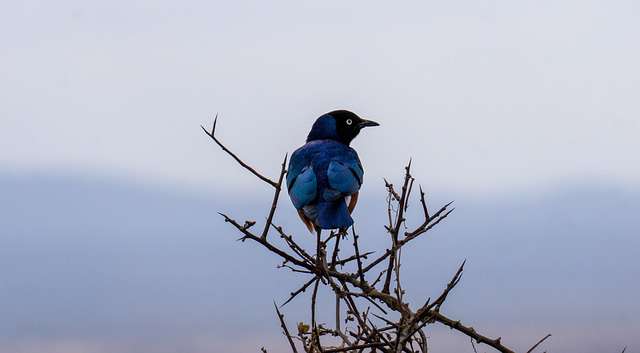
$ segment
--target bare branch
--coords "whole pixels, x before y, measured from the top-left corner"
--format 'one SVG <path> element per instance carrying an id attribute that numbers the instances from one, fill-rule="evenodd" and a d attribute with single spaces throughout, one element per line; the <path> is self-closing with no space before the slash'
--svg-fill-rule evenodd
<path id="1" fill-rule="evenodd" d="M 476 332 L 474 328 L 465 326 L 458 321 L 455 321 L 445 316 L 438 312 L 432 311 L 432 315 L 434 320 L 460 332 L 473 339 L 477 342 L 486 344 L 503 353 L 515 353 L 514 351 L 503 345 L 502 345 L 500 336 L 496 339 L 492 339 L 486 336 L 480 334 Z"/>
<path id="2" fill-rule="evenodd" d="M 276 210 L 277 204 L 282 187 L 282 183 L 284 176 L 286 173 L 287 154 L 286 153 L 281 166 L 281 170 L 275 190 L 273 199 L 271 207 L 268 215 L 266 221 L 261 237 L 264 240 L 266 240 L 270 225 L 272 224 L 273 218 Z"/>
<path id="3" fill-rule="evenodd" d="M 312 341 L 317 345 L 317 349 L 322 353 L 322 349 L 320 341 L 320 336 L 316 319 L 316 301 L 318 289 L 320 281 L 320 278 L 317 278 L 314 285 L 311 302 L 311 307 L 312 329 Z"/>
<path id="4" fill-rule="evenodd" d="M 334 263 L 337 265 L 344 265 L 350 262 L 354 261 L 358 259 L 367 259 L 369 255 L 373 254 L 375 252 L 368 252 L 364 253 L 359 255 L 360 256 L 354 255 L 353 255 L 347 258 L 340 260 L 338 260 Z"/>
<path id="5" fill-rule="evenodd" d="M 290 296 L 282 305 L 281 303 L 280 307 L 283 307 L 291 301 L 298 295 L 303 292 L 312 284 L 316 281 L 317 277 L 313 277 L 297 290 L 291 293 L 290 292 Z"/>
<path id="6" fill-rule="evenodd" d="M 216 128 L 218 115 L 216 114 L 212 128 L 210 133 L 204 126 L 201 126 L 202 130 L 225 152 L 238 162 L 241 166 L 249 171 L 257 177 L 270 185 L 275 188 L 278 188 L 278 184 L 270 179 L 264 176 L 243 161 L 235 154 L 231 151 L 223 144 L 219 140 L 215 135 Z"/>
<path id="7" fill-rule="evenodd" d="M 284 315 L 280 313 L 278 307 L 274 301 L 274 306 L 279 319 L 280 323 L 285 335 L 287 338 L 291 347 L 293 353 L 297 353 L 297 351 L 296 347 L 294 343 L 284 320 Z"/>
<path id="8" fill-rule="evenodd" d="M 359 251 L 358 242 L 358 236 L 355 231 L 355 227 L 353 226 L 352 225 L 353 244 L 355 252 L 356 259 L 358 270 L 358 274 L 360 278 L 360 281 L 363 282 L 365 281 L 364 276 L 364 274 L 362 270 L 362 263 Z"/>
<path id="9" fill-rule="evenodd" d="M 470 340 L 472 347 L 474 351 L 474 353 L 478 353 L 478 352 L 475 345 L 473 338 L 470 338 Z"/>
<path id="10" fill-rule="evenodd" d="M 244 235 L 240 240 L 250 239 L 255 241 L 262 245 L 270 251 L 292 263 L 309 270 L 313 270 L 313 267 L 303 261 L 299 260 L 288 254 L 282 250 L 269 243 L 265 240 L 258 237 L 250 232 L 234 220 L 229 217 L 226 214 L 218 213 L 225 218 L 225 222 L 230 223 Z"/>
<path id="11" fill-rule="evenodd" d="M 400 196 L 395 190 L 393 184 L 389 183 L 386 179 L 383 179 L 385 183 L 385 187 L 386 187 L 390 195 L 394 196 L 393 197 L 396 201 L 400 201 Z"/>
<path id="12" fill-rule="evenodd" d="M 440 296 L 430 305 L 425 307 L 427 311 L 428 310 L 434 309 L 438 311 L 446 299 L 449 293 L 460 281 L 466 260 L 464 260 L 453 277 L 447 285 L 447 286 Z"/>
<path id="13" fill-rule="evenodd" d="M 452 201 L 445 205 L 439 210 L 431 217 L 428 216 L 428 211 L 426 208 L 426 203 L 423 203 L 423 207 L 425 214 L 425 220 L 422 225 L 415 230 L 411 232 L 406 232 L 404 241 L 407 242 L 432 228 L 447 217 L 453 210 L 451 210 L 445 214 L 441 218 L 440 215 L 454 202 Z M 424 199 L 421 200 L 424 201 Z"/>
<path id="14" fill-rule="evenodd" d="M 553 335 L 550 334 L 548 334 L 541 339 L 526 352 L 526 353 L 530 353 L 534 351 L 537 347 L 547 339 Z M 626 347 L 625 348 L 626 350 Z M 624 350 L 623 351 L 624 353 Z"/>
<path id="15" fill-rule="evenodd" d="M 405 177 L 399 202 L 398 203 L 398 214 L 394 225 L 388 225 L 393 228 L 391 232 L 392 246 L 385 279 L 382 291 L 384 293 L 389 293 L 389 288 L 391 280 L 392 272 L 398 249 L 398 236 L 400 228 L 404 221 L 404 217 L 405 205 L 407 201 L 408 191 L 408 187 L 411 177 L 410 171 L 411 165 L 411 159 L 405 169 Z"/>
<path id="16" fill-rule="evenodd" d="M 307 252 L 299 245 L 294 241 L 292 236 L 286 234 L 281 226 L 277 226 L 272 223 L 272 227 L 278 232 L 280 236 L 285 242 L 296 254 L 302 258 L 307 260 L 311 263 L 314 261 L 311 255 Z"/>
<path id="17" fill-rule="evenodd" d="M 386 345 L 385 343 L 369 343 L 367 344 L 357 345 L 349 347 L 339 348 L 334 349 L 324 350 L 325 353 L 332 353 L 345 352 L 355 350 L 364 349 L 369 348 L 382 347 Z"/>

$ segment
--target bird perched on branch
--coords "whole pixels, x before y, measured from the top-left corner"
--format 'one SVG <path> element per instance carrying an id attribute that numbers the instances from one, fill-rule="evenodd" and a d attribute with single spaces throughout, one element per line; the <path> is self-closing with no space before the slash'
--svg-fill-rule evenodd
<path id="1" fill-rule="evenodd" d="M 364 127 L 379 126 L 376 122 L 363 119 L 350 111 L 342 110 L 336 110 L 320 116 L 313 125 L 307 139 L 306 144 L 296 150 L 291 157 L 286 178 L 289 195 L 301 219 L 310 231 L 325 229 L 346 229 L 354 223 L 350 215 L 357 203 L 359 190 L 363 180 L 364 171 L 356 151 L 349 146 L 351 142 Z"/>

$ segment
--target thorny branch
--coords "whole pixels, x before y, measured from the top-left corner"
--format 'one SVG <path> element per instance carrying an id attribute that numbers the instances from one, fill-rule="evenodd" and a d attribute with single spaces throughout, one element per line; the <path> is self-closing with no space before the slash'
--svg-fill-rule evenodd
<path id="1" fill-rule="evenodd" d="M 411 160 L 406 167 L 400 193 L 386 178 L 388 223 L 385 227 L 390 241 L 390 247 L 369 262 L 372 251 L 362 252 L 358 240 L 360 236 L 352 227 L 352 240 L 353 254 L 340 255 L 350 250 L 345 246 L 349 243 L 341 240 L 349 236 L 346 232 L 332 232 L 324 241 L 318 233 L 316 249 L 306 249 L 274 222 L 274 218 L 286 171 L 287 155 L 283 161 L 277 179 L 270 179 L 257 171 L 225 146 L 216 135 L 217 115 L 211 130 L 202 127 L 206 134 L 241 166 L 249 171 L 256 177 L 274 188 L 274 193 L 264 226 L 259 234 L 252 231 L 253 221 L 240 222 L 221 212 L 225 222 L 229 223 L 242 234 L 241 241 L 251 240 L 283 260 L 280 268 L 289 268 L 292 272 L 312 275 L 298 289 L 294 290 L 280 306 L 274 303 L 280 325 L 293 353 L 297 353 L 299 348 L 308 353 L 370 352 L 397 353 L 428 353 L 427 336 L 424 331 L 429 324 L 440 323 L 470 338 L 475 352 L 475 342 L 485 344 L 502 353 L 516 353 L 512 349 L 503 344 L 501 338 L 491 338 L 441 313 L 441 309 L 451 292 L 460 281 L 464 268 L 464 261 L 442 292 L 434 301 L 428 300 L 420 307 L 414 308 L 404 300 L 401 278 L 401 256 L 404 246 L 432 229 L 446 218 L 453 210 L 448 203 L 434 213 L 430 213 L 422 185 L 419 189 L 423 219 L 415 229 L 408 231 L 406 216 L 415 180 L 411 174 Z M 300 321 L 295 335 L 290 332 L 279 309 L 306 291 L 312 285 L 310 326 Z M 335 327 L 329 327 L 319 321 L 319 314 L 328 311 L 317 310 L 317 298 L 320 287 L 326 287 L 333 291 L 335 298 Z M 371 270 L 387 260 L 385 268 L 375 275 L 370 274 Z M 280 236 L 270 240 L 266 236 L 272 227 Z M 552 335 L 547 335 L 536 343 L 527 353 L 531 352 Z M 359 305 L 366 305 L 366 310 L 360 310 Z M 396 288 L 391 293 L 392 283 Z"/>

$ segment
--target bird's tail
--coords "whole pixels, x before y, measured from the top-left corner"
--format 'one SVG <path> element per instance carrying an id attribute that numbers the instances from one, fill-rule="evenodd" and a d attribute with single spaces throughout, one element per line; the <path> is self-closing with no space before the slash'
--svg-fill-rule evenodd
<path id="1" fill-rule="evenodd" d="M 317 204 L 317 216 L 315 223 L 322 229 L 345 229 L 349 227 L 353 224 L 353 220 L 350 215 L 350 213 L 344 200 L 340 199 L 341 200 L 321 202 Z"/>
<path id="2" fill-rule="evenodd" d="M 305 225 L 309 231 L 309 232 L 313 234 L 314 232 L 314 224 L 312 220 L 306 216 L 303 210 L 298 210 L 298 214 L 300 218 Z"/>

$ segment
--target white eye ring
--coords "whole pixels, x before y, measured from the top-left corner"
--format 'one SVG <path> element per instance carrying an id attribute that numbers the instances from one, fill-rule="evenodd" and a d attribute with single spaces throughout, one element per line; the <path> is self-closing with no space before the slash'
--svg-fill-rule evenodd
<path id="1" fill-rule="evenodd" d="M 351 125 L 352 123 L 352 119 L 347 119 L 346 122 L 347 125 Z"/>

